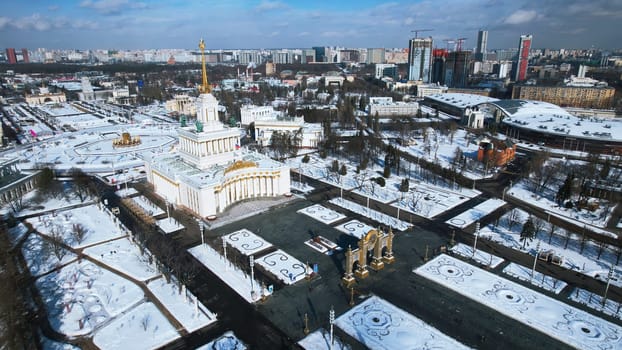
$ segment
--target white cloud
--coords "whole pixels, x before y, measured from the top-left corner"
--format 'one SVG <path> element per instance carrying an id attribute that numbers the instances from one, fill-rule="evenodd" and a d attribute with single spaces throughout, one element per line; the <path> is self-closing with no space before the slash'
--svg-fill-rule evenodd
<path id="1" fill-rule="evenodd" d="M 131 2 L 128 0 L 83 0 L 79 6 L 85 8 L 89 8 L 94 10 L 102 14 L 109 15 L 117 14 L 121 13 L 125 9 L 144 9 L 148 7 L 145 2 Z"/>
<path id="2" fill-rule="evenodd" d="M 71 28 L 78 29 L 93 29 L 97 28 L 97 23 L 89 20 L 77 19 L 70 20 L 64 17 L 60 17 L 52 18 L 39 15 L 41 14 L 35 13 L 29 16 L 13 19 L 5 17 L 0 17 L 0 29 L 4 29 L 10 27 L 24 31 L 33 30 L 42 32 L 57 29 Z"/>
<path id="3" fill-rule="evenodd" d="M 280 1 L 262 1 L 260 4 L 255 7 L 255 11 L 261 12 L 287 8 L 287 5 L 283 3 Z"/>
<path id="4" fill-rule="evenodd" d="M 2 29 L 7 26 L 8 26 L 10 22 L 10 18 L 6 17 L 0 16 L 0 29 Z"/>
<path id="5" fill-rule="evenodd" d="M 521 24 L 526 23 L 532 21 L 538 17 L 537 11 L 533 10 L 517 10 L 509 16 L 504 20 L 504 23 L 509 24 Z"/>

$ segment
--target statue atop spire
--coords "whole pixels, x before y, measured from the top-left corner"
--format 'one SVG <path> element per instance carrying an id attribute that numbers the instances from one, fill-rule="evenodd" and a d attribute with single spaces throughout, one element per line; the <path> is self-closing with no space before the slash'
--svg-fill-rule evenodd
<path id="1" fill-rule="evenodd" d="M 207 94 L 211 92 L 211 88 L 208 81 L 207 77 L 206 66 L 205 56 L 204 52 L 205 48 L 205 43 L 203 39 L 201 39 L 199 43 L 199 48 L 201 49 L 202 67 L 202 84 L 200 88 L 199 87 L 199 92 L 203 94 Z"/>

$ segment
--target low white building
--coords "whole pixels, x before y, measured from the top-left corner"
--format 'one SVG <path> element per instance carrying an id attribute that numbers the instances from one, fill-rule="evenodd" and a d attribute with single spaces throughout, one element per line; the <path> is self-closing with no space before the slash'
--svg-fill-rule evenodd
<path id="1" fill-rule="evenodd" d="M 418 103 L 414 102 L 394 102 L 391 97 L 369 97 L 369 105 L 368 109 L 371 116 L 377 115 L 381 117 L 402 116 L 415 115 L 419 107 Z"/>
<path id="2" fill-rule="evenodd" d="M 242 126 L 247 126 L 260 119 L 270 119 L 275 118 L 280 114 L 271 106 L 261 106 L 245 105 L 240 108 L 241 116 L 241 122 Z"/>
<path id="3" fill-rule="evenodd" d="M 196 116 L 196 98 L 189 96 L 185 94 L 175 95 L 172 99 L 166 101 L 166 111 L 169 113 L 177 113 L 190 116 Z"/>
<path id="4" fill-rule="evenodd" d="M 421 85 L 417 85 L 417 97 L 420 98 L 424 98 L 431 95 L 436 94 L 446 93 L 448 91 L 448 87 L 443 85 L 435 84 L 419 84 Z"/>
<path id="5" fill-rule="evenodd" d="M 294 118 L 290 117 L 284 117 L 286 118 L 256 120 L 254 125 L 255 127 L 255 141 L 262 146 L 269 146 L 273 132 L 289 132 L 293 134 L 300 133 L 300 148 L 317 148 L 319 143 L 322 139 L 323 132 L 321 125 L 315 124 L 305 123 L 303 117 Z"/>

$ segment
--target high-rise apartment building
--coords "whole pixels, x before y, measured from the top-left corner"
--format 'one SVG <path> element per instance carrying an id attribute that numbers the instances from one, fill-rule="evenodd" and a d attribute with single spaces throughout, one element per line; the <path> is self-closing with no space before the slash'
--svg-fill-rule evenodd
<path id="1" fill-rule="evenodd" d="M 444 81 L 447 86 L 454 88 L 454 87 L 459 88 L 465 87 L 467 83 L 469 68 L 470 51 L 456 51 L 449 53 L 445 63 L 445 72 Z"/>
<path id="2" fill-rule="evenodd" d="M 414 38 L 409 41 L 409 75 L 408 73 L 409 80 L 415 81 L 420 80 L 425 83 L 430 82 L 430 77 L 432 57 L 432 49 L 433 41 L 431 37 L 426 38 Z"/>
<path id="3" fill-rule="evenodd" d="M 16 53 L 14 48 L 7 48 L 6 51 L 7 60 L 9 64 L 16 64 L 17 62 L 17 58 Z"/>
<path id="4" fill-rule="evenodd" d="M 431 77 L 431 83 L 436 83 L 441 85 L 445 84 L 444 74 L 445 66 L 446 59 L 448 55 L 448 51 L 445 49 L 433 49 L 433 59 Z"/>
<path id="5" fill-rule="evenodd" d="M 488 31 L 483 30 L 479 30 L 478 33 L 477 46 L 475 55 L 475 59 L 479 61 L 481 61 L 486 60 L 487 42 L 488 35 Z"/>
<path id="6" fill-rule="evenodd" d="M 385 49 L 383 48 L 368 48 L 367 50 L 367 54 L 366 63 L 369 64 L 380 64 L 384 63 L 385 59 Z"/>
<path id="7" fill-rule="evenodd" d="M 526 75 L 527 71 L 529 55 L 532 43 L 532 35 L 521 35 L 519 42 L 518 50 L 518 54 L 516 63 L 516 67 L 514 77 L 514 81 L 522 81 L 526 79 Z"/>
<path id="8" fill-rule="evenodd" d="M 22 59 L 23 63 L 30 63 L 29 58 L 29 54 L 27 49 L 26 48 L 22 48 L 21 50 L 22 54 Z"/>

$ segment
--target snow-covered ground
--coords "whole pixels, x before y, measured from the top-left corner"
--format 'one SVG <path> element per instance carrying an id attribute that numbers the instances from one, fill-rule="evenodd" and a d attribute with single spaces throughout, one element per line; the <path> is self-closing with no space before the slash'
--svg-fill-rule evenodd
<path id="1" fill-rule="evenodd" d="M 605 229 L 606 225 L 615 206 L 611 208 L 601 207 L 592 212 L 586 209 L 581 209 L 573 208 L 569 209 L 558 205 L 554 199 L 542 195 L 542 193 L 535 193 L 529 190 L 525 183 L 521 182 L 514 185 L 510 188 L 506 190 L 506 195 L 540 208 L 546 213 L 572 223 L 580 227 L 585 226 L 591 231 L 614 238 L 618 238 L 616 234 Z"/>
<path id="2" fill-rule="evenodd" d="M 143 281 L 156 277 L 160 274 L 157 270 L 154 258 L 150 258 L 149 252 L 145 250 L 141 256 L 140 250 L 135 244 L 131 243 L 129 239 L 124 238 L 93 246 L 84 250 L 85 254 L 101 262 L 138 280 Z"/>
<path id="3" fill-rule="evenodd" d="M 399 231 L 404 231 L 410 228 L 412 225 L 406 222 L 385 214 L 379 211 L 374 210 L 366 207 L 357 203 L 341 198 L 332 198 L 329 202 L 351 211 L 355 213 L 363 215 L 380 224 L 386 225 L 391 227 Z"/>
<path id="4" fill-rule="evenodd" d="M 333 343 L 331 348 L 331 343 L 330 332 L 324 329 L 325 328 L 320 328 L 299 341 L 298 345 L 307 350 L 348 350 L 352 348 L 349 345 L 342 342 L 333 331 Z"/>
<path id="5" fill-rule="evenodd" d="M 360 239 L 366 235 L 370 231 L 376 229 L 373 227 L 365 224 L 357 220 L 351 220 L 351 221 L 335 226 L 334 228 L 349 235 Z"/>
<path id="6" fill-rule="evenodd" d="M 8 236 L 12 247 L 15 247 L 28 231 L 28 227 L 26 227 L 22 222 L 18 222 L 16 226 L 13 227 L 8 229 Z"/>
<path id="7" fill-rule="evenodd" d="M 256 280 L 252 281 L 253 286 L 251 290 L 251 281 L 250 276 L 246 275 L 243 271 L 238 269 L 221 255 L 206 244 L 197 246 L 187 249 L 189 253 L 210 270 L 235 291 L 240 296 L 250 303 L 258 301 L 260 297 L 269 295 L 268 289 L 262 288 L 260 283 Z M 253 297 L 251 291 L 256 291 Z"/>
<path id="8" fill-rule="evenodd" d="M 442 285 L 464 296 L 489 307 L 573 347 L 584 349 L 591 349 L 618 348 L 622 347 L 622 327 L 616 325 L 523 286 L 446 255 L 441 255 L 413 271 L 417 274 Z"/>
<path id="9" fill-rule="evenodd" d="M 150 200 L 143 196 L 137 196 L 139 197 L 134 197 L 133 196 L 132 201 L 138 205 L 147 213 L 152 216 L 158 216 L 163 214 L 166 213 L 165 211 L 150 201 Z"/>
<path id="10" fill-rule="evenodd" d="M 294 180 L 296 179 L 292 179 L 290 185 L 291 190 L 296 190 L 302 193 L 306 194 L 314 190 L 315 188 L 303 182 L 302 183 L 297 181 Z"/>
<path id="11" fill-rule="evenodd" d="M 336 319 L 335 324 L 346 333 L 367 347 L 374 350 L 379 349 L 393 350 L 398 349 L 469 349 L 466 346 L 447 336 L 418 318 L 400 309 L 386 301 L 376 296 L 372 296 L 360 304 L 355 306 Z"/>
<path id="12" fill-rule="evenodd" d="M 260 252 L 268 249 L 272 247 L 273 245 L 254 233 L 246 229 L 242 229 L 226 235 L 222 237 L 230 247 L 231 246 L 237 250 L 241 253 L 246 256 L 254 255 Z"/>
<path id="13" fill-rule="evenodd" d="M 138 194 L 139 192 L 135 189 L 131 187 L 127 188 L 123 188 L 116 191 L 116 194 L 121 198 L 133 196 Z"/>
<path id="14" fill-rule="evenodd" d="M 499 199 L 489 199 L 484 202 L 479 204 L 471 209 L 467 210 L 445 222 L 455 227 L 462 228 L 462 229 L 470 225 L 474 222 L 480 220 L 487 215 L 493 212 L 501 207 L 507 203 Z"/>
<path id="15" fill-rule="evenodd" d="M 54 244 L 35 233 L 30 233 L 22 245 L 22 254 L 24 258 L 32 276 L 39 276 L 48 272 L 57 267 L 68 263 L 76 259 L 76 255 L 60 246 Z"/>
<path id="16" fill-rule="evenodd" d="M 170 234 L 181 230 L 185 228 L 183 225 L 173 218 L 171 217 L 169 218 L 165 218 L 157 221 L 157 226 L 166 234 Z"/>
<path id="17" fill-rule="evenodd" d="M 102 349 L 153 349 L 158 348 L 176 339 L 180 336 L 176 330 L 154 304 L 147 302 L 139 305 L 98 330 L 93 338 L 95 345 Z"/>
<path id="18" fill-rule="evenodd" d="M 299 210 L 297 212 L 311 217 L 318 221 L 328 225 L 344 219 L 347 217 L 342 214 L 331 209 L 325 207 L 319 204 L 316 204 Z"/>
<path id="19" fill-rule="evenodd" d="M 232 331 L 228 331 L 219 337 L 200 347 L 194 350 L 246 350 L 247 346 L 239 339 L 235 335 Z"/>
<path id="20" fill-rule="evenodd" d="M 551 238 L 551 243 L 548 244 L 551 227 L 549 223 L 544 222 L 537 239 L 525 242 L 525 250 L 534 256 L 538 245 L 541 252 L 550 251 L 563 258 L 562 267 L 574 270 L 589 276 L 605 281 L 610 267 L 614 264 L 614 278 L 612 284 L 622 288 L 622 268 L 616 265 L 617 250 L 601 247 L 590 241 L 585 241 L 583 251 L 581 251 L 581 234 L 572 234 L 562 229 L 557 228 L 556 233 Z M 509 228 L 508 218 L 511 214 L 507 213 L 500 218 L 498 225 L 489 225 L 480 229 L 480 239 L 488 239 L 517 250 L 522 250 L 523 244 L 520 240 L 520 233 L 522 229 L 522 224 L 526 221 L 529 214 L 516 208 L 518 223 Z M 568 240 L 567 248 L 564 248 L 567 240 Z M 598 256 L 601 249 L 600 259 Z"/>
<path id="21" fill-rule="evenodd" d="M 605 301 L 604 306 L 602 302 L 603 298 L 603 294 L 595 294 L 586 290 L 577 287 L 570 293 L 569 298 L 572 300 L 588 306 L 589 307 L 599 312 L 621 319 L 622 315 L 620 312 L 622 308 L 622 303 L 615 302 L 609 298 Z"/>
<path id="22" fill-rule="evenodd" d="M 144 295 L 141 289 L 133 283 L 118 276 L 89 262 L 76 262 L 66 266 L 57 272 L 53 272 L 38 279 L 36 284 L 46 305 L 49 320 L 52 328 L 60 333 L 71 336 L 81 335 L 90 333 L 96 327 L 137 304 L 142 302 Z"/>
<path id="23" fill-rule="evenodd" d="M 458 188 L 458 190 L 440 187 L 435 185 L 421 182 L 416 182 L 410 186 L 410 190 L 391 205 L 407 212 L 430 219 L 467 201 L 481 193 L 479 191 L 463 188 Z"/>
<path id="24" fill-rule="evenodd" d="M 530 282 L 531 284 L 552 292 L 558 295 L 567 285 L 567 283 L 536 271 L 534 271 L 532 276 L 532 268 L 526 267 L 515 263 L 511 263 L 503 269 L 503 273 L 524 281 Z"/>
<path id="25" fill-rule="evenodd" d="M 190 333 L 194 331 L 216 322 L 216 316 L 203 305 L 194 295 L 184 288 L 180 291 L 178 283 L 167 283 L 164 277 L 148 282 L 147 287 L 158 299 L 175 318 Z"/>
<path id="26" fill-rule="evenodd" d="M 276 251 L 259 258 L 255 258 L 255 263 L 284 283 L 290 285 L 304 279 L 307 272 L 307 266 L 292 256 L 281 250 Z"/>
<path id="27" fill-rule="evenodd" d="M 473 254 L 473 247 L 462 243 L 459 243 L 451 248 L 451 251 L 456 254 L 475 261 L 481 265 L 486 266 L 490 268 L 495 268 L 504 261 L 504 259 L 488 253 L 476 248 L 475 254 Z"/>
<path id="28" fill-rule="evenodd" d="M 61 233 L 64 243 L 76 248 L 88 246 L 108 240 L 122 237 L 126 235 L 127 231 L 117 218 L 108 211 L 100 208 L 96 205 L 90 205 L 82 207 L 76 208 L 60 212 L 56 214 L 47 214 L 25 220 L 32 224 L 35 230 L 47 236 L 51 236 L 54 233 Z M 80 240 L 74 233 L 76 225 L 81 225 L 85 231 L 83 238 Z"/>

